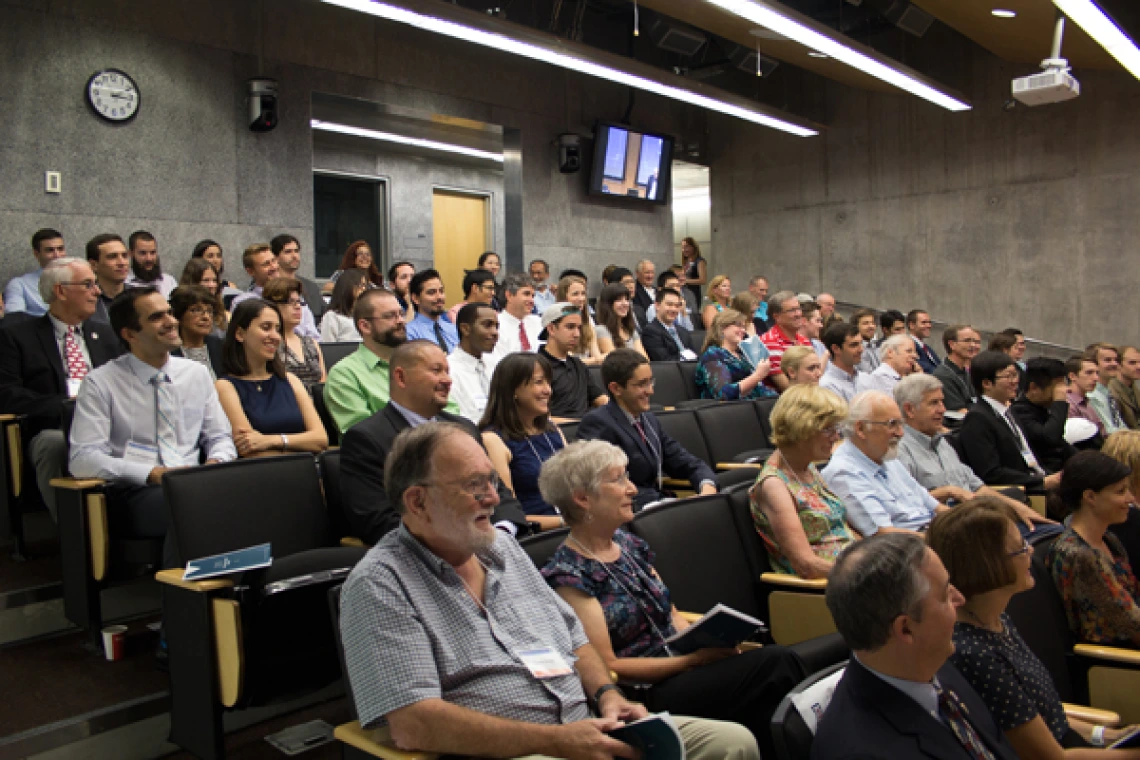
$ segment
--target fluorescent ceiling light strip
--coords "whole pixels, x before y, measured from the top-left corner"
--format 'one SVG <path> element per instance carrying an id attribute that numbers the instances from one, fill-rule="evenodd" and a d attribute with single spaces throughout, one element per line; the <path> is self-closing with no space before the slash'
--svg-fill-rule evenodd
<path id="1" fill-rule="evenodd" d="M 847 46 L 828 36 L 816 31 L 781 13 L 767 4 L 750 0 L 706 0 L 710 3 L 775 32 L 901 89 L 952 111 L 963 111 L 972 109 L 970 105 L 867 55 Z"/>
<path id="2" fill-rule="evenodd" d="M 799 136 L 816 136 L 817 131 L 752 110 L 678 87 L 668 85 L 613 68 L 503 35 L 478 29 L 416 12 L 387 3 L 368 0 L 324 0 L 324 2 L 413 26 L 418 28 L 536 60 L 694 105 Z"/>
<path id="3" fill-rule="evenodd" d="M 1135 77 L 1140 79 L 1140 51 L 1135 44 L 1102 10 L 1093 0 L 1053 0 L 1055 5 L 1079 26 Z"/>
<path id="4" fill-rule="evenodd" d="M 309 123 L 313 129 L 376 140 L 396 143 L 433 150 L 459 154 L 482 159 L 504 163 L 504 158 L 502 154 L 485 151 L 453 144 L 411 137 L 394 133 L 384 132 L 314 119 Z"/>

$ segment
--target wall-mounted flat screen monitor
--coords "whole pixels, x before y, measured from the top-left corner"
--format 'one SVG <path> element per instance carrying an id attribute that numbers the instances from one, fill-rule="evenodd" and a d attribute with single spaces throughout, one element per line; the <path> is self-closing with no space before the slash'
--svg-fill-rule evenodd
<path id="1" fill-rule="evenodd" d="M 596 125 L 593 166 L 590 182 L 590 194 L 612 196 L 661 204 L 668 203 L 673 149 L 673 139 L 667 136 L 635 131 L 626 126 L 600 122 Z"/>

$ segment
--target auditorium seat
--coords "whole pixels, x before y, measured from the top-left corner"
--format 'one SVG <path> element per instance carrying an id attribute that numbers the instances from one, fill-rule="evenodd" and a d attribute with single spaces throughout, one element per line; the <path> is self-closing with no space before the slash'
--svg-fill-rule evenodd
<path id="1" fill-rule="evenodd" d="M 810 757 L 815 732 L 805 722 L 793 701 L 798 696 L 820 682 L 831 677 L 846 667 L 847 663 L 846 659 L 821 669 L 802 681 L 784 697 L 773 714 L 771 722 L 771 732 L 777 760 L 805 760 Z M 812 704 L 818 704 L 820 716 L 825 711 L 830 698 L 830 692 L 821 700 Z"/>
<path id="2" fill-rule="evenodd" d="M 588 366 L 587 368 L 589 379 L 605 392 L 603 393 L 609 394 L 608 390 L 602 378 L 601 366 Z"/>
<path id="3" fill-rule="evenodd" d="M 567 444 L 572 443 L 577 440 L 577 433 L 580 422 L 567 422 L 557 425 L 562 432 Z"/>
<path id="4" fill-rule="evenodd" d="M 171 471 L 162 480 L 179 558 L 183 562 L 270 543 L 273 561 L 270 567 L 202 581 L 185 581 L 181 567 L 157 573 L 163 588 L 165 632 L 169 646 L 171 686 L 171 742 L 200 757 L 223 757 L 222 713 L 226 709 L 259 706 L 320 689 L 340 678 L 334 631 L 327 610 L 327 589 L 342 582 L 367 549 L 333 546 L 314 458 L 308 454 L 294 454 Z"/>
<path id="5" fill-rule="evenodd" d="M 723 403 L 698 409 L 694 413 L 715 466 L 719 470 L 733 469 L 751 461 L 758 469 L 773 451 L 751 404 L 745 403 Z"/>
<path id="6" fill-rule="evenodd" d="M 10 541 L 12 557 L 18 562 L 26 558 L 26 551 L 23 514 L 26 497 L 35 491 L 35 480 L 25 481 L 25 477 L 33 472 L 28 465 L 23 447 L 21 424 L 22 415 L 0 414 L 0 541 Z"/>
<path id="7" fill-rule="evenodd" d="M 674 407 L 683 402 L 689 400 L 688 391 L 685 380 L 679 368 L 679 362 L 666 362 L 655 361 L 650 363 L 653 375 L 654 385 L 653 402 L 664 407 Z"/>
<path id="8" fill-rule="evenodd" d="M 770 419 L 771 413 L 779 398 L 764 398 L 754 400 L 753 404 L 765 438 L 770 448 L 776 448 L 772 442 L 772 427 Z"/>
<path id="9" fill-rule="evenodd" d="M 323 342 L 319 343 L 326 370 L 331 370 L 336 363 L 347 356 L 353 353 L 361 346 L 361 342 L 356 341 L 350 342 Z"/>
<path id="10" fill-rule="evenodd" d="M 569 534 L 569 527 L 544 531 L 524 538 L 519 543 L 534 563 L 537 568 L 541 569 L 555 552 Z"/>
<path id="11" fill-rule="evenodd" d="M 363 541 L 354 536 L 347 515 L 344 510 L 341 497 L 340 449 L 330 449 L 319 454 L 317 460 L 332 538 L 345 546 L 364 546 Z"/>
<path id="12" fill-rule="evenodd" d="M 323 392 L 324 394 L 325 383 L 317 383 L 312 386 L 310 390 L 315 409 L 326 431 L 330 448 L 331 447 L 339 446 L 339 430 L 325 402 Z"/>
<path id="13" fill-rule="evenodd" d="M 695 377 L 697 366 L 697 362 L 679 362 L 678 367 L 684 381 L 688 400 L 695 400 L 700 398 L 700 393 L 697 387 Z"/>

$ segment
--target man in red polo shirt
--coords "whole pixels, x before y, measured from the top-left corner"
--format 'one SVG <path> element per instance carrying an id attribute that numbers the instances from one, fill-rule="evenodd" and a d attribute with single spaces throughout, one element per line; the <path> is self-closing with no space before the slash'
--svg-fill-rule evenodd
<path id="1" fill-rule="evenodd" d="M 769 299 L 768 315 L 776 324 L 759 338 L 769 351 L 770 372 L 764 383 L 781 393 L 789 386 L 789 380 L 780 370 L 781 359 L 786 349 L 798 345 L 811 347 L 810 340 L 799 334 L 804 322 L 801 305 L 793 291 L 779 291 Z"/>

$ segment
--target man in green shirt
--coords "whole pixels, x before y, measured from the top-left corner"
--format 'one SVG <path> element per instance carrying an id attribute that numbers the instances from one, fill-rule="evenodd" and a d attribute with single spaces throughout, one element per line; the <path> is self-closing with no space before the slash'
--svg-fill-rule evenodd
<path id="1" fill-rule="evenodd" d="M 389 361 L 394 349 L 407 341 L 403 312 L 394 294 L 384 289 L 371 289 L 364 292 L 356 301 L 353 311 L 353 319 L 362 337 L 362 343 L 358 350 L 336 363 L 329 372 L 324 390 L 325 403 L 342 436 L 352 426 L 384 408 L 389 400 Z M 458 414 L 459 408 L 454 399 L 449 399 L 446 411 Z"/>

